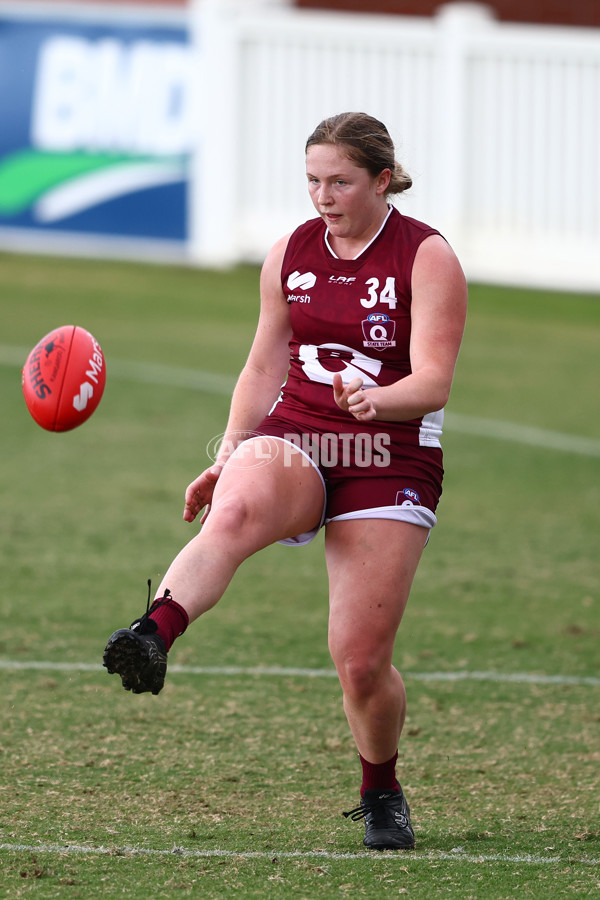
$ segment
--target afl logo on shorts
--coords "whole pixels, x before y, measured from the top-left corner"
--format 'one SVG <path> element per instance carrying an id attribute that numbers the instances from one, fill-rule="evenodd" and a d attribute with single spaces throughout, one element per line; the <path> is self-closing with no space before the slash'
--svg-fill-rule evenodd
<path id="1" fill-rule="evenodd" d="M 397 494 L 396 501 L 396 505 L 413 505 L 415 504 L 420 505 L 420 496 L 414 489 L 406 488 Z"/>
<path id="2" fill-rule="evenodd" d="M 366 319 L 362 321 L 362 327 L 364 340 L 363 345 L 371 349 L 382 350 L 397 346 L 394 340 L 395 328 L 395 323 L 387 314 L 381 313 L 372 313 Z"/>

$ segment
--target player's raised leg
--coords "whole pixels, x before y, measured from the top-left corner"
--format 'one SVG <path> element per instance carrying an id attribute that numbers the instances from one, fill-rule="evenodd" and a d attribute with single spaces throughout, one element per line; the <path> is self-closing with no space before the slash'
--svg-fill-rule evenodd
<path id="1" fill-rule="evenodd" d="M 168 652 L 174 639 L 184 631 L 188 624 L 215 605 L 223 594 L 240 564 L 250 555 L 276 541 L 307 532 L 320 524 L 324 503 L 324 486 L 319 472 L 300 451 L 276 438 L 262 437 L 242 444 L 228 460 L 215 487 L 210 512 L 201 530 L 182 550 L 171 564 L 161 583 L 154 604 L 127 629 L 120 629 L 111 636 L 104 653 L 104 664 L 110 673 L 118 672 L 126 689 L 138 693 L 149 691 L 157 694 L 163 686 Z"/>

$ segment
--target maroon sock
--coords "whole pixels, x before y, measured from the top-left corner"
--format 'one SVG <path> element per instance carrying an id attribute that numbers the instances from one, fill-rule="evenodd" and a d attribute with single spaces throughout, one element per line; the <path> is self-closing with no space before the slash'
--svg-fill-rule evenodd
<path id="1" fill-rule="evenodd" d="M 163 640 L 167 652 L 169 651 L 176 638 L 184 633 L 189 623 L 189 618 L 185 609 L 172 599 L 158 607 L 148 615 L 157 625 L 157 634 Z"/>
<path id="2" fill-rule="evenodd" d="M 367 761 L 359 753 L 363 771 L 363 779 L 361 789 L 361 798 L 366 790 L 375 789 L 381 789 L 399 791 L 399 785 L 396 778 L 395 769 L 398 756 L 398 751 L 394 756 L 386 762 L 379 764 L 374 764 Z"/>

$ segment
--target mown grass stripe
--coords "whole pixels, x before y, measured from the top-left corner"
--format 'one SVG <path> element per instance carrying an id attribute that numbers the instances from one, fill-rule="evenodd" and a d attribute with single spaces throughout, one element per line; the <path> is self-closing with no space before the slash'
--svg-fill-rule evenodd
<path id="1" fill-rule="evenodd" d="M 415 851 L 405 852 L 375 853 L 371 851 L 341 852 L 319 850 L 297 851 L 283 851 L 205 850 L 191 849 L 175 846 L 171 849 L 158 849 L 142 847 L 112 847 L 80 845 L 1 843 L 0 851 L 57 854 L 97 855 L 127 857 L 146 856 L 167 856 L 201 858 L 283 859 L 317 859 L 340 860 L 348 859 L 397 860 L 405 864 L 409 862 L 427 862 L 443 860 L 476 864 L 497 863 L 545 865 L 560 864 L 595 866 L 600 865 L 600 859 L 565 856 L 541 856 L 534 854 L 468 854 L 460 847 L 448 852 L 431 850 L 423 852 Z"/>
<path id="2" fill-rule="evenodd" d="M 600 687 L 600 677 L 591 676 L 551 675 L 536 673 L 509 673 L 461 670 L 453 672 L 419 672 L 403 671 L 403 677 L 409 680 L 447 682 L 468 680 L 507 683 L 553 685 L 568 685 Z M 263 667 L 221 666 L 186 666 L 174 664 L 169 667 L 169 673 L 173 675 L 226 676 L 256 676 L 318 678 L 336 678 L 338 673 L 333 669 L 267 666 Z M 61 662 L 34 660 L 27 661 L 4 659 L 0 659 L 0 669 L 82 672 L 105 672 L 104 668 L 99 664 L 79 662 Z"/>

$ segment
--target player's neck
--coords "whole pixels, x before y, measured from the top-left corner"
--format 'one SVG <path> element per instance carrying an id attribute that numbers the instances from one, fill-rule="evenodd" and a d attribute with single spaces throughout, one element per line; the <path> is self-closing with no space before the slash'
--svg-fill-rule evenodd
<path id="1" fill-rule="evenodd" d="M 327 245 L 334 256 L 341 259 L 356 259 L 368 248 L 379 235 L 383 229 L 388 218 L 391 213 L 392 207 L 386 204 L 385 210 L 382 211 L 382 216 L 372 223 L 371 226 L 363 230 L 360 235 L 338 236 L 334 235 L 328 227 L 325 237 Z"/>

